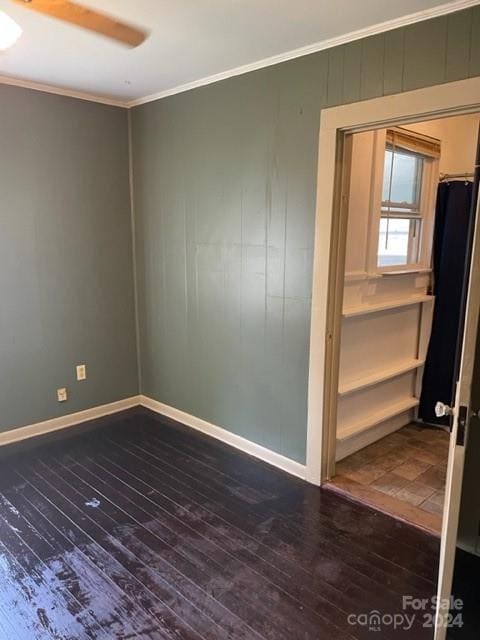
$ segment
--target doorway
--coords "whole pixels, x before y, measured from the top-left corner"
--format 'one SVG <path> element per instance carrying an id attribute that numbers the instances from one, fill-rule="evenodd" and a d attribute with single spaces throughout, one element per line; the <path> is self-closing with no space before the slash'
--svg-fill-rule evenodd
<path id="1" fill-rule="evenodd" d="M 348 177 L 345 264 L 339 354 L 336 416 L 335 467 L 329 486 L 336 491 L 439 535 L 441 530 L 449 444 L 449 407 L 453 405 L 456 352 L 462 313 L 462 295 L 473 199 L 473 183 L 480 119 L 479 114 L 468 114 L 355 133 L 351 135 L 345 173 Z"/>
<path id="2" fill-rule="evenodd" d="M 465 80 L 322 110 L 320 119 L 317 182 L 317 198 L 314 245 L 308 389 L 308 414 L 305 480 L 319 486 L 331 478 L 335 471 L 336 410 L 338 387 L 338 358 L 335 357 L 339 346 L 340 322 L 343 301 L 344 271 L 343 261 L 345 248 L 341 241 L 346 236 L 344 203 L 341 198 L 342 185 L 348 181 L 341 158 L 348 153 L 348 134 L 363 131 L 454 115 L 480 112 L 480 78 Z"/>
<path id="3" fill-rule="evenodd" d="M 348 166 L 343 160 L 351 151 L 351 134 L 453 116 L 480 112 L 480 79 L 471 79 L 328 109 L 322 111 L 320 124 L 316 222 L 315 230 L 312 308 L 311 317 L 306 480 L 318 485 L 326 483 L 335 473 L 336 442 L 336 420 L 339 373 L 339 356 L 343 299 L 347 209 L 348 201 L 344 194 L 349 181 Z M 465 327 L 455 402 L 447 470 L 446 505 L 442 527 L 438 589 L 436 603 L 435 640 L 445 640 L 458 526 L 459 508 L 466 442 L 464 435 L 473 414 L 470 406 L 475 344 L 480 306 L 480 238 L 477 233 L 472 239 L 472 261 L 468 289 L 463 296 L 466 312 Z"/>

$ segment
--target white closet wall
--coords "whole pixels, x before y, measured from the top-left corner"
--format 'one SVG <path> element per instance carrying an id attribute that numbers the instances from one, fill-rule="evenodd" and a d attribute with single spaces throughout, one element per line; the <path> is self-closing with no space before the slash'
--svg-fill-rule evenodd
<path id="1" fill-rule="evenodd" d="M 343 309 L 338 402 L 336 459 L 339 460 L 407 424 L 413 419 L 418 400 L 419 388 L 431 324 L 433 298 L 428 293 L 430 274 L 420 272 L 390 275 L 376 273 L 376 247 L 370 247 L 373 208 L 381 204 L 374 201 L 378 191 L 375 153 L 377 152 L 376 133 L 366 132 L 354 136 L 353 144 L 346 259 L 346 270 Z"/>
<path id="2" fill-rule="evenodd" d="M 430 271 L 392 275 L 378 273 L 375 264 L 376 247 L 370 247 L 372 211 L 378 205 L 378 174 L 375 170 L 376 136 L 383 133 L 366 132 L 354 135 L 353 144 L 347 238 L 346 269 L 343 307 L 338 404 L 337 439 L 337 461 L 407 424 L 414 418 L 420 392 L 423 367 L 430 334 L 434 299 L 429 295 Z M 478 115 L 463 116 L 407 125 L 407 129 L 441 140 L 442 150 L 438 168 L 440 173 L 459 173 L 473 170 L 479 119 Z M 436 175 L 431 188 L 436 190 Z"/>
<path id="3" fill-rule="evenodd" d="M 478 113 L 469 115 L 452 117 L 420 123 L 409 124 L 407 129 L 439 139 L 442 143 L 442 151 L 439 166 L 440 173 L 463 173 L 472 171 L 475 160 L 478 130 L 480 119 Z"/>
<path id="4" fill-rule="evenodd" d="M 433 305 L 433 298 L 427 294 L 430 274 L 406 274 L 393 276 L 373 277 L 366 276 L 363 280 L 346 281 L 345 287 L 340 364 L 337 433 L 337 461 L 409 423 L 414 418 L 414 410 L 418 403 L 419 390 L 430 330 Z"/>

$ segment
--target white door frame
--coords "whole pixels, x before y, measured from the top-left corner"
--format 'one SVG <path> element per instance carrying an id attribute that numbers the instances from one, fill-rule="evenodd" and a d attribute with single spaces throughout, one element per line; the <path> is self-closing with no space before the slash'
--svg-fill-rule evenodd
<path id="1" fill-rule="evenodd" d="M 335 363 L 335 344 L 339 343 L 338 328 L 338 318 L 331 306 L 331 299 L 335 297 L 335 288 L 338 284 L 336 261 L 340 230 L 332 226 L 334 210 L 338 214 L 341 209 L 339 190 L 342 180 L 336 168 L 342 165 L 339 155 L 343 150 L 344 134 L 389 126 L 410 121 L 419 121 L 480 111 L 480 77 L 464 80 L 322 110 L 320 122 L 316 217 L 315 225 L 313 279 L 310 343 L 306 480 L 317 485 L 328 479 L 335 437 L 334 426 L 329 418 L 332 401 L 332 383 L 335 384 L 335 375 L 330 375 L 331 370 L 338 366 L 338 355 Z"/>

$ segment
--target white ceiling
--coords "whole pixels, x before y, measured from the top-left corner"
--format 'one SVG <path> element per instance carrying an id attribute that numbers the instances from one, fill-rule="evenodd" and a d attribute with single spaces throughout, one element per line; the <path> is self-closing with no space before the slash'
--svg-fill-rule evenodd
<path id="1" fill-rule="evenodd" d="M 265 66 L 271 57 L 286 58 L 287 52 L 306 47 L 305 52 L 324 48 L 340 40 L 358 37 L 357 30 L 368 34 L 474 4 L 480 0 L 457 0 L 447 3 L 441 0 L 83 0 L 83 3 L 148 29 L 151 36 L 137 49 L 128 49 L 102 37 L 30 11 L 7 0 L 0 0 L 0 8 L 16 20 L 24 30 L 23 36 L 13 48 L 0 54 L 0 75 L 31 82 L 41 83 L 127 103 L 158 94 L 173 92 L 190 83 L 198 83 L 218 74 L 232 75 L 246 65 Z"/>

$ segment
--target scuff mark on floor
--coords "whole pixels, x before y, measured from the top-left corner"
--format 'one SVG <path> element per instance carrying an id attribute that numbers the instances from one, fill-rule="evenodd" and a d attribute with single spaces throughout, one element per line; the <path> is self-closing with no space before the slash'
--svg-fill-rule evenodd
<path id="1" fill-rule="evenodd" d="M 85 506 L 89 507 L 98 508 L 100 505 L 100 501 L 96 498 L 92 498 L 92 499 L 86 502 L 85 501 Z"/>

